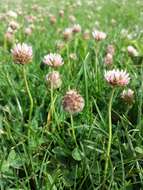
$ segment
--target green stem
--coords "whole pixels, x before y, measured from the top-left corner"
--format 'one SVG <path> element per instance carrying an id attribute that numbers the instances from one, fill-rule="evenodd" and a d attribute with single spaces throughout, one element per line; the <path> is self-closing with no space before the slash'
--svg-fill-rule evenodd
<path id="1" fill-rule="evenodd" d="M 95 75 L 96 79 L 95 77 L 96 81 L 96 89 L 98 93 L 100 91 L 99 78 L 99 65 L 98 67 L 99 63 L 99 52 L 100 44 L 96 44 L 98 45 L 95 49 L 95 57 L 96 55 L 95 60 Z"/>
<path id="2" fill-rule="evenodd" d="M 77 52 L 78 42 L 79 41 L 78 36 L 75 38 L 74 51 L 75 54 Z"/>
<path id="3" fill-rule="evenodd" d="M 47 117 L 47 122 L 46 126 L 48 127 L 50 123 L 51 119 L 52 121 L 53 114 L 54 104 L 54 100 L 53 87 L 51 87 L 50 92 L 50 97 L 51 99 L 50 106 Z M 50 119 L 50 120 L 49 121 L 49 119 Z"/>
<path id="4" fill-rule="evenodd" d="M 52 86 L 51 88 L 51 104 L 52 114 L 53 116 L 53 112 L 54 102 L 54 90 Z"/>
<path id="5" fill-rule="evenodd" d="M 108 143 L 107 152 L 105 164 L 104 177 L 104 181 L 106 178 L 108 167 L 109 161 L 111 148 L 112 140 L 112 116 L 111 118 L 112 114 L 111 116 L 112 107 L 112 103 L 115 90 L 115 88 L 113 88 L 110 99 L 109 104 L 108 111 L 108 115 L 109 119 L 108 117 L 109 123 L 109 136 Z"/>
<path id="6" fill-rule="evenodd" d="M 66 54 L 68 59 L 67 62 L 68 68 L 68 72 L 66 73 L 69 73 L 69 77 L 73 76 L 72 75 L 72 68 L 70 62 L 70 55 L 69 57 L 70 53 L 69 44 L 67 42 L 66 49 Z M 70 78 L 69 79 L 70 81 Z"/>
<path id="7" fill-rule="evenodd" d="M 142 101 L 143 97 L 142 93 L 143 87 L 143 81 L 141 78 L 141 85 L 139 91 L 139 97 L 138 112 L 138 126 L 137 126 L 140 131 L 141 133 L 142 131 L 142 109 L 143 99 Z M 141 66 L 141 71 L 140 72 L 142 77 L 143 75 L 143 66 Z"/>
<path id="8" fill-rule="evenodd" d="M 87 69 L 87 64 L 86 66 L 89 55 L 89 52 L 88 52 L 83 63 L 84 75 L 85 84 L 85 88 L 86 102 L 87 107 L 89 105 L 88 100 L 89 100 L 88 91 L 88 82 Z"/>
<path id="9" fill-rule="evenodd" d="M 30 106 L 29 115 L 29 121 L 31 121 L 32 114 L 33 110 L 33 99 L 30 91 L 29 86 L 27 81 L 26 72 L 25 66 L 23 66 L 23 75 L 26 88 L 26 90 L 28 94 L 30 102 Z"/>
<path id="10" fill-rule="evenodd" d="M 71 114 L 71 124 L 72 130 L 73 138 L 75 142 L 76 146 L 78 146 L 76 139 L 75 131 L 73 121 L 73 116 Z"/>

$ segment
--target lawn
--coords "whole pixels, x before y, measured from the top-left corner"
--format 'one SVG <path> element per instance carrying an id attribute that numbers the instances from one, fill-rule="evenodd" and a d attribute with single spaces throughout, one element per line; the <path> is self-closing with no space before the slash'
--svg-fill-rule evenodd
<path id="1" fill-rule="evenodd" d="M 0 190 L 143 190 L 143 65 L 143 0 L 40 0 L 0 0 L 0 124 Z"/>

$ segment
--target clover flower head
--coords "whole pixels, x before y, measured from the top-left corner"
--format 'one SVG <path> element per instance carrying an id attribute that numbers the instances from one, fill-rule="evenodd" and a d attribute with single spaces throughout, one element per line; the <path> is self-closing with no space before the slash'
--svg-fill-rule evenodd
<path id="1" fill-rule="evenodd" d="M 14 62 L 20 64 L 26 64 L 32 61 L 33 54 L 32 47 L 24 43 L 20 44 L 22 43 L 18 43 L 17 45 L 16 43 L 11 51 L 13 58 Z"/>
<path id="2" fill-rule="evenodd" d="M 75 90 L 69 90 L 63 98 L 62 104 L 65 111 L 71 114 L 73 114 L 78 113 L 82 111 L 84 107 L 84 103 L 85 105 L 83 97 Z"/>
<path id="3" fill-rule="evenodd" d="M 130 79 L 129 74 L 125 71 L 117 69 L 112 69 L 114 70 L 105 71 L 105 72 L 104 76 L 106 81 L 112 86 L 114 87 L 116 86 L 121 87 L 125 86 L 129 83 Z"/>

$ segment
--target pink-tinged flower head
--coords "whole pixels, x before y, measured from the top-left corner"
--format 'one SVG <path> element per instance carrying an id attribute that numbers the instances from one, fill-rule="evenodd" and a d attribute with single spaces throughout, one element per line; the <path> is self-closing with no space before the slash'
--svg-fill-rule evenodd
<path id="1" fill-rule="evenodd" d="M 36 17 L 32 15 L 27 15 L 25 18 L 28 23 L 33 23 L 36 19 Z"/>
<path id="2" fill-rule="evenodd" d="M 71 15 L 70 14 L 69 19 L 71 22 L 75 22 L 76 20 L 76 19 L 74 15 Z"/>
<path id="3" fill-rule="evenodd" d="M 92 33 L 94 39 L 98 41 L 100 41 L 106 39 L 107 36 L 106 33 L 96 30 L 95 29 Z"/>
<path id="4" fill-rule="evenodd" d="M 64 10 L 60 10 L 59 13 L 60 17 L 63 17 L 64 15 Z"/>
<path id="5" fill-rule="evenodd" d="M 107 53 L 104 59 L 105 66 L 106 65 L 112 65 L 113 61 L 113 55 L 109 53 Z"/>
<path id="6" fill-rule="evenodd" d="M 46 75 L 46 81 L 48 85 L 49 86 L 54 89 L 56 89 L 60 87 L 62 83 L 61 77 L 58 71 L 52 71 L 54 72 L 50 72 L 50 73 Z"/>
<path id="7" fill-rule="evenodd" d="M 50 15 L 50 22 L 51 24 L 55 24 L 57 21 L 56 16 L 52 15 Z"/>
<path id="8" fill-rule="evenodd" d="M 19 23 L 16 22 L 16 21 L 12 21 L 9 23 L 9 27 L 14 30 L 17 30 L 19 27 Z"/>
<path id="9" fill-rule="evenodd" d="M 59 40 L 59 41 L 56 42 L 56 48 L 59 50 L 63 49 L 65 47 L 65 43 L 64 42 Z"/>
<path id="10" fill-rule="evenodd" d="M 31 27 L 27 27 L 26 29 L 25 27 L 24 33 L 29 36 L 32 34 L 32 28 Z"/>
<path id="11" fill-rule="evenodd" d="M 51 53 L 49 54 L 45 56 L 44 55 L 43 63 L 44 63 L 52 67 L 58 67 L 63 65 L 64 63 L 62 58 L 61 55 L 55 53 Z"/>
<path id="12" fill-rule="evenodd" d="M 114 70 L 106 71 L 105 72 L 105 76 L 104 74 L 105 79 L 108 83 L 114 87 L 115 86 L 120 86 L 118 87 L 126 86 L 129 82 L 130 81 L 129 74 L 125 71 L 117 69 L 112 69 Z"/>
<path id="13" fill-rule="evenodd" d="M 72 32 L 74 33 L 78 33 L 81 32 L 81 26 L 78 24 L 74 24 L 72 28 Z"/>
<path id="14" fill-rule="evenodd" d="M 128 90 L 123 90 L 122 95 L 121 93 L 121 97 L 126 103 L 130 104 L 133 103 L 134 99 L 134 91 L 130 89 L 126 89 Z"/>
<path id="15" fill-rule="evenodd" d="M 128 46 L 127 49 L 128 52 L 130 56 L 138 56 L 138 53 L 136 49 L 132 46 Z"/>
<path id="16" fill-rule="evenodd" d="M 107 54 L 110 53 L 108 54 L 114 55 L 115 51 L 115 47 L 114 46 L 110 44 L 111 45 L 108 45 L 106 50 Z"/>
<path id="17" fill-rule="evenodd" d="M 83 97 L 76 91 L 74 90 L 69 90 L 63 98 L 62 104 L 65 111 L 71 114 L 78 113 L 82 111 L 84 107 L 85 104 L 84 101 Z"/>
<path id="18" fill-rule="evenodd" d="M 26 64 L 32 61 L 33 54 L 32 47 L 24 43 L 20 44 L 19 42 L 18 44 L 16 44 L 12 50 L 11 50 L 14 62 L 20 64 Z"/>
<path id="19" fill-rule="evenodd" d="M 89 30 L 85 30 L 83 34 L 83 39 L 85 40 L 89 40 L 90 38 L 90 34 Z"/>
<path id="20" fill-rule="evenodd" d="M 63 36 L 65 40 L 67 40 L 71 38 L 72 36 L 72 28 L 66 28 L 63 33 Z"/>

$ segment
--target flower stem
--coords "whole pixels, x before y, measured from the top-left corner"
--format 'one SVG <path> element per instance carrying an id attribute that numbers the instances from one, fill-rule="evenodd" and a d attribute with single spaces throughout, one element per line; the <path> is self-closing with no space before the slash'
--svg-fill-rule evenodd
<path id="1" fill-rule="evenodd" d="M 108 167 L 110 155 L 112 140 L 112 116 L 111 118 L 112 114 L 111 116 L 112 107 L 112 103 L 115 90 L 114 88 L 113 88 L 110 99 L 108 109 L 108 115 L 109 119 L 108 117 L 109 123 L 109 137 L 108 141 L 107 152 L 105 164 L 104 176 L 104 180 L 106 180 L 106 178 Z"/>
<path id="2" fill-rule="evenodd" d="M 76 139 L 75 131 L 73 121 L 73 116 L 71 114 L 71 124 L 72 130 L 73 138 L 75 142 L 76 146 L 78 146 Z"/>
<path id="3" fill-rule="evenodd" d="M 46 126 L 47 128 L 50 124 L 52 120 L 54 107 L 54 99 L 53 88 L 52 86 L 50 90 L 50 94 L 51 98 L 50 96 L 51 100 L 49 111 L 47 117 L 47 122 Z"/>
<path id="4" fill-rule="evenodd" d="M 26 88 L 27 93 L 29 97 L 30 103 L 29 117 L 29 121 L 31 121 L 32 114 L 33 110 L 33 100 L 29 87 L 27 80 L 26 71 L 25 66 L 23 66 L 23 75 Z"/>

